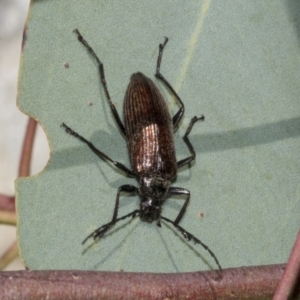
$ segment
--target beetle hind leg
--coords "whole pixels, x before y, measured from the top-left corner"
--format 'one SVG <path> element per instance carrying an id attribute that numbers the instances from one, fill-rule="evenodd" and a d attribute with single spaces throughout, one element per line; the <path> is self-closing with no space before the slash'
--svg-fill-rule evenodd
<path id="1" fill-rule="evenodd" d="M 174 131 L 176 131 L 178 127 L 178 125 L 184 113 L 184 105 L 182 101 L 171 85 L 160 72 L 160 69 L 162 58 L 164 48 L 168 41 L 168 37 L 165 37 L 165 39 L 164 43 L 159 45 L 159 52 L 157 60 L 156 75 L 155 73 L 156 78 L 163 82 L 163 83 L 168 89 L 172 95 L 176 98 L 179 103 L 180 108 L 179 109 L 177 113 L 173 116 L 173 125 Z"/>
<path id="2" fill-rule="evenodd" d="M 126 137 L 126 134 L 124 125 L 121 120 L 119 115 L 114 104 L 112 103 L 109 92 L 108 90 L 105 76 L 103 63 L 100 60 L 92 48 L 88 43 L 83 37 L 79 31 L 78 29 L 73 30 L 73 31 L 77 36 L 78 39 L 84 46 L 90 54 L 95 60 L 98 66 L 99 76 L 100 76 L 100 80 L 104 89 L 107 100 L 108 101 L 114 118 L 123 136 Z"/>

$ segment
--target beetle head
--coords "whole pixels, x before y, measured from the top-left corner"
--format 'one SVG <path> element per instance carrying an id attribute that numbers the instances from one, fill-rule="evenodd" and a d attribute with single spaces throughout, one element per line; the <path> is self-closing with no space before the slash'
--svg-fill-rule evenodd
<path id="1" fill-rule="evenodd" d="M 151 222 L 159 219 L 161 212 L 161 206 L 165 199 L 167 195 L 170 185 L 170 181 L 160 177 L 146 178 L 144 177 L 140 179 L 139 189 L 139 193 L 141 197 L 140 212 L 140 219 L 147 222 Z"/>

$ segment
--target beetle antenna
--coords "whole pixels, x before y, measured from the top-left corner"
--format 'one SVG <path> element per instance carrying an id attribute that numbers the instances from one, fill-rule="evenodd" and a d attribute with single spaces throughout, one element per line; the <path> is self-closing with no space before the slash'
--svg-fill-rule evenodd
<path id="1" fill-rule="evenodd" d="M 89 238 L 93 237 L 94 240 L 102 238 L 107 231 L 112 227 L 119 221 L 129 217 L 132 216 L 133 219 L 139 211 L 140 210 L 135 210 L 130 213 L 110 222 L 101 226 L 94 231 L 83 240 L 82 244 L 86 244 L 85 243 Z"/>
<path id="2" fill-rule="evenodd" d="M 192 240 L 196 243 L 194 244 L 199 244 L 206 250 L 207 250 L 212 257 L 215 261 L 220 271 L 221 272 L 222 272 L 222 268 L 216 256 L 213 252 L 208 246 L 198 239 L 195 236 L 188 232 L 180 226 L 173 221 L 169 219 L 162 216 L 160 216 L 160 218 L 170 223 L 175 227 L 177 228 L 187 241 L 191 241 Z"/>

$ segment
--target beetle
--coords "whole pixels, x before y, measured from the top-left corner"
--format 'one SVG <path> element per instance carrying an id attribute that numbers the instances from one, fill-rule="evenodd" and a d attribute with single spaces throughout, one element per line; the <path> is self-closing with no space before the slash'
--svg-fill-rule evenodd
<path id="1" fill-rule="evenodd" d="M 109 223 L 103 225 L 94 231 L 83 240 L 82 245 L 90 238 L 96 239 L 101 237 L 118 222 L 127 218 L 139 215 L 141 220 L 149 223 L 156 221 L 157 226 L 161 227 L 161 220 L 171 223 L 188 241 L 192 240 L 206 249 L 214 259 L 220 271 L 223 270 L 216 256 L 207 245 L 181 227 L 179 224 L 186 210 L 190 197 L 190 193 L 187 189 L 171 186 L 172 181 L 176 178 L 177 170 L 195 159 L 196 153 L 188 137 L 195 123 L 204 120 L 204 116 L 193 116 L 183 137 L 184 141 L 191 153 L 190 156 L 177 162 L 175 153 L 174 138 L 174 133 L 177 129 L 184 113 L 184 104 L 170 84 L 160 72 L 161 62 L 164 48 L 168 41 L 167 37 L 159 47 L 159 52 L 157 60 L 155 77 L 163 83 L 178 102 L 180 107 L 176 114 L 172 118 L 163 96 L 152 80 L 140 72 L 134 73 L 131 78 L 125 94 L 123 111 L 124 115 L 124 125 L 111 99 L 108 90 L 103 65 L 94 51 L 76 28 L 73 32 L 77 35 L 78 40 L 82 43 L 97 64 L 101 82 L 114 119 L 120 131 L 126 140 L 132 169 L 119 162 L 114 160 L 98 149 L 94 145 L 65 124 L 61 124 L 67 133 L 75 137 L 85 144 L 99 157 L 110 162 L 130 177 L 135 177 L 138 182 L 138 187 L 126 184 L 118 188 L 112 219 Z M 180 195 L 185 197 L 184 203 L 175 221 L 169 219 L 161 215 L 163 205 L 166 199 L 173 195 Z M 140 195 L 140 208 L 133 211 L 121 217 L 118 217 L 119 199 L 122 192 Z"/>

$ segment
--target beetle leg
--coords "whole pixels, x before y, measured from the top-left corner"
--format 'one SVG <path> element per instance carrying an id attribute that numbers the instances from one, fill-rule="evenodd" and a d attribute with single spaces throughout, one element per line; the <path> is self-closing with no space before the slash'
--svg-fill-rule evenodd
<path id="1" fill-rule="evenodd" d="M 118 188 L 118 190 L 115 204 L 113 216 L 111 222 L 114 223 L 116 222 L 117 218 L 118 211 L 119 205 L 119 197 L 121 192 L 133 193 L 136 194 L 138 193 L 138 189 L 134 186 L 130 185 L 122 185 L 122 186 Z"/>
<path id="2" fill-rule="evenodd" d="M 209 247 L 200 240 L 180 226 L 181 225 L 178 225 L 184 214 L 187 206 L 189 202 L 190 194 L 191 193 L 187 190 L 182 188 L 174 187 L 170 187 L 169 191 L 168 196 L 175 195 L 185 195 L 186 197 L 184 204 L 179 213 L 175 221 L 169 220 L 171 219 L 166 218 L 161 215 L 160 218 L 170 223 L 175 227 L 177 228 L 187 241 L 189 241 L 193 240 L 196 244 L 200 244 L 204 249 L 208 251 L 215 261 L 220 271 L 222 272 L 222 268 L 216 256 Z"/>
<path id="3" fill-rule="evenodd" d="M 175 221 L 173 221 L 169 219 L 162 216 L 160 216 L 160 218 L 172 224 L 173 224 L 173 226 L 177 228 L 187 241 L 189 241 L 193 240 L 196 244 L 200 244 L 204 249 L 208 251 L 215 261 L 220 271 L 222 272 L 222 268 L 216 256 L 209 247 L 200 240 L 180 226 L 179 223 L 183 216 L 185 212 L 187 206 L 189 202 L 190 194 L 191 193 L 187 190 L 182 188 L 175 187 L 171 187 L 169 191 L 169 195 L 185 195 L 186 197 L 184 204 L 179 213 Z"/>
<path id="4" fill-rule="evenodd" d="M 99 76 L 100 74 L 100 80 L 104 89 L 106 97 L 108 101 L 114 118 L 120 130 L 124 137 L 126 137 L 125 127 L 124 126 L 117 111 L 115 106 L 112 102 L 108 90 L 105 76 L 103 64 L 98 57 L 94 51 L 78 30 L 79 29 L 75 29 L 73 32 L 77 34 L 78 39 L 84 46 L 91 55 L 95 60 L 98 66 Z"/>
<path id="5" fill-rule="evenodd" d="M 177 113 L 173 116 L 173 125 L 174 131 L 176 131 L 178 127 L 178 125 L 184 113 L 184 105 L 182 101 L 178 95 L 170 84 L 160 72 L 160 69 L 163 52 L 164 48 L 168 41 L 168 38 L 165 37 L 165 39 L 164 43 L 159 45 L 159 54 L 157 60 L 156 75 L 155 73 L 156 78 L 162 81 L 177 100 L 179 102 L 180 108 Z"/>
<path id="6" fill-rule="evenodd" d="M 64 123 L 63 124 L 62 122 L 61 127 L 64 127 L 66 132 L 67 133 L 77 138 L 84 143 L 88 145 L 88 146 L 96 155 L 102 159 L 110 161 L 112 163 L 118 168 L 124 172 L 129 176 L 132 177 L 136 177 L 136 174 L 131 170 L 123 164 L 119 162 L 115 161 L 101 151 L 96 148 L 91 142 L 87 140 L 69 127 Z"/>
<path id="7" fill-rule="evenodd" d="M 83 245 L 89 238 L 93 237 L 94 241 L 97 238 L 101 238 L 105 233 L 119 221 L 129 217 L 132 216 L 134 217 L 139 211 L 140 210 L 135 210 L 132 212 L 119 218 L 117 218 L 118 211 L 119 205 L 119 201 L 120 193 L 123 192 L 134 193 L 138 193 L 138 191 L 136 187 L 131 185 L 124 185 L 118 188 L 118 190 L 115 205 L 112 219 L 109 223 L 105 224 L 98 228 L 88 236 L 86 237 L 82 243 Z"/>
<path id="8" fill-rule="evenodd" d="M 199 244 L 207 251 L 208 251 L 211 256 L 215 261 L 218 267 L 220 272 L 222 272 L 222 268 L 216 256 L 210 248 L 200 240 L 193 235 L 177 224 L 173 221 L 169 219 L 162 216 L 161 215 L 161 219 L 162 219 L 172 224 L 173 224 L 173 226 L 177 228 L 187 241 L 191 241 L 191 240 L 195 242 L 195 244 Z"/>
<path id="9" fill-rule="evenodd" d="M 168 194 L 169 196 L 174 195 L 182 195 L 186 196 L 185 202 L 184 203 L 177 217 L 174 222 L 175 226 L 176 225 L 179 223 L 183 216 L 185 212 L 187 206 L 189 202 L 190 196 L 190 191 L 187 190 L 187 189 L 176 187 L 170 187 Z"/>
<path id="10" fill-rule="evenodd" d="M 192 118 L 190 123 L 183 138 L 184 141 L 188 147 L 192 155 L 184 159 L 177 162 L 177 167 L 179 168 L 191 162 L 195 159 L 196 155 L 195 151 L 188 137 L 189 134 L 192 129 L 194 124 L 199 120 L 204 121 L 204 116 L 202 115 L 201 117 L 197 117 L 195 116 Z"/>
<path id="11" fill-rule="evenodd" d="M 161 224 L 160 219 L 157 219 L 156 224 L 158 227 L 161 227 Z"/>

